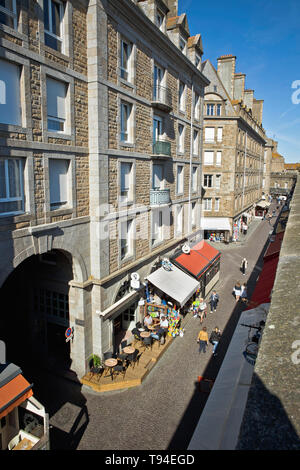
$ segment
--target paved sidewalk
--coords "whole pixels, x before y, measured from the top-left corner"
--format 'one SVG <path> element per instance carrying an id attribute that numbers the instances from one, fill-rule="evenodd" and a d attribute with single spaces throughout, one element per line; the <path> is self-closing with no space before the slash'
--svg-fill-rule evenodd
<path id="1" fill-rule="evenodd" d="M 50 415 L 50 423 L 54 426 L 51 431 L 51 445 L 53 449 L 106 450 L 186 450 L 204 406 L 208 395 L 199 391 L 197 376 L 204 376 L 215 380 L 219 369 L 243 307 L 236 304 L 231 290 L 236 280 L 247 280 L 250 293 L 253 289 L 262 264 L 261 252 L 265 246 L 271 228 L 267 221 L 259 221 L 255 229 L 247 235 L 247 245 L 231 245 L 222 251 L 220 281 L 215 287 L 220 295 L 220 300 L 217 312 L 209 315 L 203 324 L 207 327 L 209 334 L 217 324 L 223 333 L 216 359 L 212 357 L 212 346 L 208 347 L 206 354 L 199 355 L 196 339 L 201 326 L 199 321 L 190 314 L 186 317 L 184 338 L 177 337 L 161 359 L 152 370 L 140 387 L 114 392 L 106 392 L 98 394 L 83 386 L 68 382 L 64 379 L 49 377 L 49 382 L 45 381 L 41 390 L 41 396 L 37 397 L 46 407 Z M 248 271 L 245 277 L 241 275 L 239 268 L 242 256 L 248 258 Z"/>

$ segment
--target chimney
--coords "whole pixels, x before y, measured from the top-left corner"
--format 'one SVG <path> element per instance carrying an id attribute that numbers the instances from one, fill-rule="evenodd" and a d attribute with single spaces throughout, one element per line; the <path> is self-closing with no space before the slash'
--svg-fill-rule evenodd
<path id="1" fill-rule="evenodd" d="M 178 16 L 178 0 L 165 0 L 165 2 L 167 5 L 169 10 L 168 15 L 169 19 L 170 18 Z"/>
<path id="2" fill-rule="evenodd" d="M 225 88 L 231 99 L 233 99 L 234 95 L 234 80 L 235 70 L 236 56 L 229 54 L 221 56 L 217 59 L 217 66 L 218 64 L 217 71 L 219 76 Z"/>
<path id="3" fill-rule="evenodd" d="M 233 99 L 238 100 L 244 100 L 245 79 L 245 77 L 247 75 L 240 73 L 236 73 L 234 76 L 234 88 Z"/>
<path id="4" fill-rule="evenodd" d="M 263 106 L 264 100 L 258 100 L 254 99 L 253 102 L 253 109 L 252 113 L 259 123 L 262 124 L 263 112 Z"/>
<path id="5" fill-rule="evenodd" d="M 245 90 L 244 93 L 244 104 L 249 108 L 252 110 L 253 108 L 254 90 Z"/>

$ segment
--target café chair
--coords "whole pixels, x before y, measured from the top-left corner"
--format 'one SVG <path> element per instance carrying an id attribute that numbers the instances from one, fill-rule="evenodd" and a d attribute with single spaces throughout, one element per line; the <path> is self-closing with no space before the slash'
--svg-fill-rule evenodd
<path id="1" fill-rule="evenodd" d="M 126 367 L 122 364 L 117 364 L 117 365 L 113 367 L 113 373 L 112 371 L 113 377 L 116 375 L 122 374 L 123 376 L 123 380 L 124 380 L 126 373 Z"/>
<path id="2" fill-rule="evenodd" d="M 152 346 L 153 340 L 152 336 L 147 337 L 143 338 L 142 346 L 144 349 L 145 350 L 150 348 L 152 351 Z"/>
<path id="3" fill-rule="evenodd" d="M 134 368 L 136 363 L 138 363 L 140 358 L 141 354 L 139 354 L 139 350 L 137 349 L 135 349 L 135 351 L 127 356 L 127 365 L 129 366 L 133 366 L 133 370 Z"/>

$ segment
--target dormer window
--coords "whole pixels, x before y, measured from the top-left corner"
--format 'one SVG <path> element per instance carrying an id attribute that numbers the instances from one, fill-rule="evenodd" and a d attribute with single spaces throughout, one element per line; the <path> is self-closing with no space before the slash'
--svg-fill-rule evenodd
<path id="1" fill-rule="evenodd" d="M 163 25 L 164 17 L 163 13 L 161 11 L 157 10 L 156 15 L 155 22 L 157 27 L 161 30 L 162 30 Z"/>
<path id="2" fill-rule="evenodd" d="M 197 54 L 195 54 L 195 66 L 198 68 L 201 62 L 201 59 L 199 55 Z"/>
<path id="3" fill-rule="evenodd" d="M 179 42 L 179 48 L 181 51 L 181 52 L 185 54 L 186 50 L 186 42 L 180 35 Z"/>

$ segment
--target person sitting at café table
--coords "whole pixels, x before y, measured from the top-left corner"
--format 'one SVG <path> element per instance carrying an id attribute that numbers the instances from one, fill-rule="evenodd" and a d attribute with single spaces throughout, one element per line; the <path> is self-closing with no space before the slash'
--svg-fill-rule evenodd
<path id="1" fill-rule="evenodd" d="M 144 320 L 144 325 L 146 329 L 153 324 L 153 320 L 149 313 L 146 313 Z"/>
<path id="2" fill-rule="evenodd" d="M 162 337 L 160 336 L 165 336 L 165 335 L 167 332 L 169 327 L 169 323 L 165 316 L 162 316 L 160 322 L 159 327 L 158 327 L 156 332 L 151 334 L 152 337 L 159 340 Z"/>

